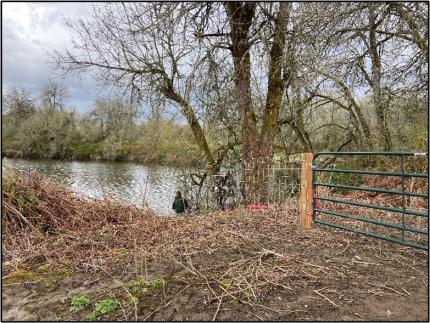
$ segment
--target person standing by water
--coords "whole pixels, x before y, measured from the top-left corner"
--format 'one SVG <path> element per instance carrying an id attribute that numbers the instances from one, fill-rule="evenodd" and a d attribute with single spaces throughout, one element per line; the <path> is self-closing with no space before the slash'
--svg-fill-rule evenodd
<path id="1" fill-rule="evenodd" d="M 188 210 L 188 201 L 182 197 L 182 195 L 180 191 L 177 191 L 172 207 L 178 215 L 179 214 L 184 213 L 187 208 Z"/>

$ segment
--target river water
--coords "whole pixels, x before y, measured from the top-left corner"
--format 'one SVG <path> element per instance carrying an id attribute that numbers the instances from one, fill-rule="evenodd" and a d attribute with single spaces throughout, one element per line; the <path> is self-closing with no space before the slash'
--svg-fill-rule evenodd
<path id="1" fill-rule="evenodd" d="M 5 158 L 2 163 L 2 169 L 11 168 L 23 171 L 36 171 L 61 183 L 69 187 L 74 191 L 85 196 L 100 198 L 106 196 L 125 201 L 138 206 L 143 206 L 143 201 L 145 201 L 149 207 L 158 213 L 165 214 L 173 214 L 171 207 L 178 186 L 181 173 L 178 169 L 158 166 L 149 166 L 133 163 L 123 162 L 77 161 L 36 160 L 9 158 Z"/>

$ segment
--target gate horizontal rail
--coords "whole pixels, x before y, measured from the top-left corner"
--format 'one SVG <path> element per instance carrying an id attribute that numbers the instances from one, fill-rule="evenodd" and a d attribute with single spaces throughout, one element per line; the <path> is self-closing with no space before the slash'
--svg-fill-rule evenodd
<path id="1" fill-rule="evenodd" d="M 417 173 L 392 173 L 388 172 L 368 171 L 350 170 L 340 169 L 320 168 L 316 168 L 313 170 L 323 172 L 342 173 L 363 174 L 374 175 L 393 176 L 412 177 L 427 178 L 429 174 Z"/>
<path id="2" fill-rule="evenodd" d="M 428 195 L 413 192 L 409 192 L 405 191 L 405 192 L 393 190 L 389 190 L 372 188 L 364 186 L 359 187 L 355 186 L 344 185 L 332 184 L 318 183 L 314 183 L 314 186 L 319 186 L 335 188 L 349 189 L 356 190 L 366 191 L 380 193 L 385 193 L 389 194 L 402 195 L 414 197 L 419 197 L 427 199 L 429 198 Z"/>
<path id="3" fill-rule="evenodd" d="M 344 204 L 356 206 L 369 208 L 387 211 L 401 213 L 412 215 L 414 215 L 424 217 L 428 217 L 428 214 L 422 212 L 411 210 L 405 210 L 398 208 L 394 208 L 381 206 L 372 204 L 368 204 L 350 201 L 331 198 L 324 197 L 320 196 L 315 196 L 316 199 L 322 201 L 327 201 L 331 202 Z"/>
<path id="4" fill-rule="evenodd" d="M 412 172 L 406 173 L 404 170 L 404 158 L 412 156 L 417 157 L 428 157 L 428 153 L 406 152 L 324 152 L 315 154 L 312 163 L 313 174 L 312 179 L 313 197 L 312 195 L 313 222 L 317 224 L 321 224 L 368 236 L 377 238 L 421 249 L 428 250 L 428 245 L 417 243 L 413 241 L 409 241 L 405 239 L 405 232 L 409 232 L 415 234 L 428 236 L 428 205 L 427 208 L 427 213 L 420 211 L 407 209 L 405 205 L 405 196 L 427 199 L 430 197 L 426 194 L 415 192 L 410 192 L 405 190 L 405 178 L 424 178 L 428 181 L 429 175 L 425 173 Z M 335 168 L 318 168 L 315 161 L 321 156 L 334 156 L 333 161 L 336 157 L 343 156 L 367 156 L 396 157 L 400 157 L 400 172 L 392 172 L 373 170 L 343 169 Z M 362 186 L 357 186 L 317 182 L 317 172 L 370 175 L 387 176 L 396 176 L 401 177 L 401 190 L 391 190 L 387 189 Z M 318 196 L 316 193 L 316 187 L 325 187 L 346 190 L 354 190 L 389 194 L 401 196 L 402 207 L 400 208 L 364 203 L 325 196 Z M 333 202 L 338 205 L 342 204 L 365 208 L 397 213 L 401 213 L 401 224 L 368 218 L 362 217 L 333 210 L 324 209 L 319 205 L 319 201 Z M 352 227 L 337 223 L 330 222 L 316 218 L 318 213 L 324 214 L 332 217 L 336 217 L 384 227 L 401 231 L 402 239 L 373 232 L 365 231 Z M 405 217 L 407 214 L 412 220 L 415 216 L 427 219 L 427 229 L 417 228 L 405 225 Z"/>
<path id="5" fill-rule="evenodd" d="M 414 157 L 428 156 L 428 153 L 424 152 L 319 152 L 314 155 L 314 159 L 315 159 L 319 156 L 326 155 L 333 155 L 352 156 L 416 156 Z"/>
<path id="6" fill-rule="evenodd" d="M 428 234 L 428 231 L 420 230 L 415 228 L 409 227 L 383 221 L 378 221 L 361 217 L 351 215 L 339 212 L 325 210 L 323 209 L 316 209 L 318 212 L 341 217 L 368 223 L 399 229 L 420 234 Z"/>
<path id="7" fill-rule="evenodd" d="M 386 236 L 380 234 L 364 231 L 350 227 L 345 226 L 320 220 L 314 220 L 314 224 L 315 223 L 321 224 L 348 231 L 360 234 L 367 236 L 376 238 L 408 246 L 413 247 L 419 249 L 428 250 L 428 247 L 425 245 L 418 244 L 411 242 Z"/>

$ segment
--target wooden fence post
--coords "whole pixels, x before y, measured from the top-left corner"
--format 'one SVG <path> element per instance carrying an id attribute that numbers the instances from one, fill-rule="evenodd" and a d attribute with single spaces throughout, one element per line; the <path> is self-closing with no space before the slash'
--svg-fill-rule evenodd
<path id="1" fill-rule="evenodd" d="M 301 183 L 300 206 L 300 229 L 310 229 L 312 226 L 312 211 L 313 213 L 312 204 L 312 163 L 313 153 L 302 153 L 301 160 Z"/>

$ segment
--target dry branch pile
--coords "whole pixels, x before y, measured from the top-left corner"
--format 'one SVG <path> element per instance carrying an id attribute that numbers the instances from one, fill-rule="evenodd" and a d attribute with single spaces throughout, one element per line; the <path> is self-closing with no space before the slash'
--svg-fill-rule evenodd
<path id="1" fill-rule="evenodd" d="M 9 173 L 3 177 L 2 203 L 3 211 L 2 223 L 3 229 L 3 269 L 7 272 L 15 269 L 18 263 L 41 263 L 49 261 L 64 261 L 78 271 L 95 271 L 101 266 L 105 267 L 125 257 L 161 257 L 165 255 L 189 253 L 195 250 L 215 250 L 223 246 L 235 246 L 247 237 L 270 236 L 289 226 L 293 219 L 285 216 L 269 217 L 256 213 L 241 211 L 214 213 L 196 217 L 176 217 L 158 216 L 148 211 L 107 199 L 99 200 L 81 198 L 69 190 L 36 174 L 21 175 Z M 291 200 L 291 206 L 294 211 L 297 203 Z"/>

